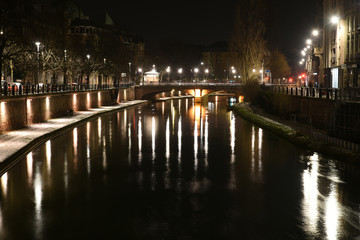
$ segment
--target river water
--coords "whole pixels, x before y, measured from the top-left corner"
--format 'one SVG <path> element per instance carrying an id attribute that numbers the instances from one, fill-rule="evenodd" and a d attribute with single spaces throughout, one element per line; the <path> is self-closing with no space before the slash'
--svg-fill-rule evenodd
<path id="1" fill-rule="evenodd" d="M 1 178 L 0 205 L 0 239 L 305 239 L 360 239 L 360 171 L 358 167 L 331 159 L 316 153 L 299 148 L 245 121 L 225 109 L 232 101 L 224 97 L 213 97 L 207 102 L 197 103 L 192 99 L 175 100 L 140 106 L 100 117 L 77 127 L 63 135 L 48 141 L 31 152 Z"/>

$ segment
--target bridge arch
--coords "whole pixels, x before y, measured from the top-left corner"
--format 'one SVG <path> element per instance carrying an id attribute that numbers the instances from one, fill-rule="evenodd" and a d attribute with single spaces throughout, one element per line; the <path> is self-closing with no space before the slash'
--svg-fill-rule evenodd
<path id="1" fill-rule="evenodd" d="M 178 91 L 190 93 L 192 91 L 199 90 L 203 93 L 208 94 L 212 92 L 219 91 L 224 91 L 238 95 L 243 95 L 243 91 L 241 87 L 242 84 L 238 83 L 181 83 L 166 83 L 162 84 L 158 84 L 154 85 L 154 84 L 141 85 L 135 86 L 135 99 L 154 99 L 156 95 L 165 92 Z M 203 95 L 205 94 L 200 94 Z"/>

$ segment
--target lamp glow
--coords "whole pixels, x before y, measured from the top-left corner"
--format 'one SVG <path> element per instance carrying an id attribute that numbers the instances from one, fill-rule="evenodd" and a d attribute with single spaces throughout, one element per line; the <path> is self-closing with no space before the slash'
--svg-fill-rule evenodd
<path id="1" fill-rule="evenodd" d="M 330 20 L 331 23 L 333 24 L 337 24 L 338 23 L 340 18 L 337 16 L 332 16 Z"/>
<path id="2" fill-rule="evenodd" d="M 319 31 L 315 29 L 315 30 L 312 31 L 312 35 L 314 36 L 318 36 L 319 35 Z"/>

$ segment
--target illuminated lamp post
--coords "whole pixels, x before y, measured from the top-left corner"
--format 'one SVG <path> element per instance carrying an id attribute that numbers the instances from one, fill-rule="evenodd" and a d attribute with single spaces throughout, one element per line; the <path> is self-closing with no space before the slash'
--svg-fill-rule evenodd
<path id="1" fill-rule="evenodd" d="M 169 65 L 166 70 L 166 71 L 168 75 L 168 81 L 170 81 L 170 74 L 171 70 Z"/>
<path id="2" fill-rule="evenodd" d="M 87 68 L 88 67 L 87 71 L 87 75 L 86 78 L 87 76 L 86 82 L 86 84 L 85 82 L 86 86 L 89 86 L 90 82 L 90 73 L 91 75 L 90 70 L 90 55 L 88 54 L 86 55 L 87 61 L 87 66 L 88 64 Z"/>
<path id="3" fill-rule="evenodd" d="M 40 62 L 40 50 L 39 52 L 40 46 L 40 42 L 35 42 L 35 44 L 37 48 L 37 72 L 35 82 L 35 84 L 38 84 L 39 82 Z"/>
<path id="4" fill-rule="evenodd" d="M 141 86 L 143 83 L 143 72 L 142 68 L 138 68 L 138 72 L 140 75 L 140 77 L 139 82 Z"/>
<path id="5" fill-rule="evenodd" d="M 196 67 L 194 70 L 195 76 L 194 74 L 195 78 L 195 82 L 197 82 L 197 75 L 199 71 L 198 67 L 197 69 Z"/>
<path id="6" fill-rule="evenodd" d="M 208 81 L 207 76 L 208 78 L 209 69 L 206 69 L 204 70 L 205 76 L 206 79 L 204 79 Z"/>
<path id="7" fill-rule="evenodd" d="M 181 81 L 181 76 L 183 72 L 183 70 L 184 69 L 180 68 L 178 69 L 179 79 L 180 83 Z"/>

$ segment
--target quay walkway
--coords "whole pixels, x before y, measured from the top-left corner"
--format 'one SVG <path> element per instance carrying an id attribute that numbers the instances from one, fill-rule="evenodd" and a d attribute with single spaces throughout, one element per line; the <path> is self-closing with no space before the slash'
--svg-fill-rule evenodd
<path id="1" fill-rule="evenodd" d="M 51 119 L 42 123 L 34 124 L 26 128 L 9 132 L 2 135 L 0 135 L 0 176 L 8 170 L 12 165 L 16 164 L 17 160 L 27 154 L 32 149 L 54 136 L 62 134 L 65 131 L 73 127 L 81 122 L 100 115 L 111 112 L 146 103 L 148 101 L 140 100 L 136 100 L 132 101 L 124 102 L 115 105 L 107 106 L 103 106 L 98 108 L 94 108 L 87 111 L 74 112 L 73 116 Z"/>

